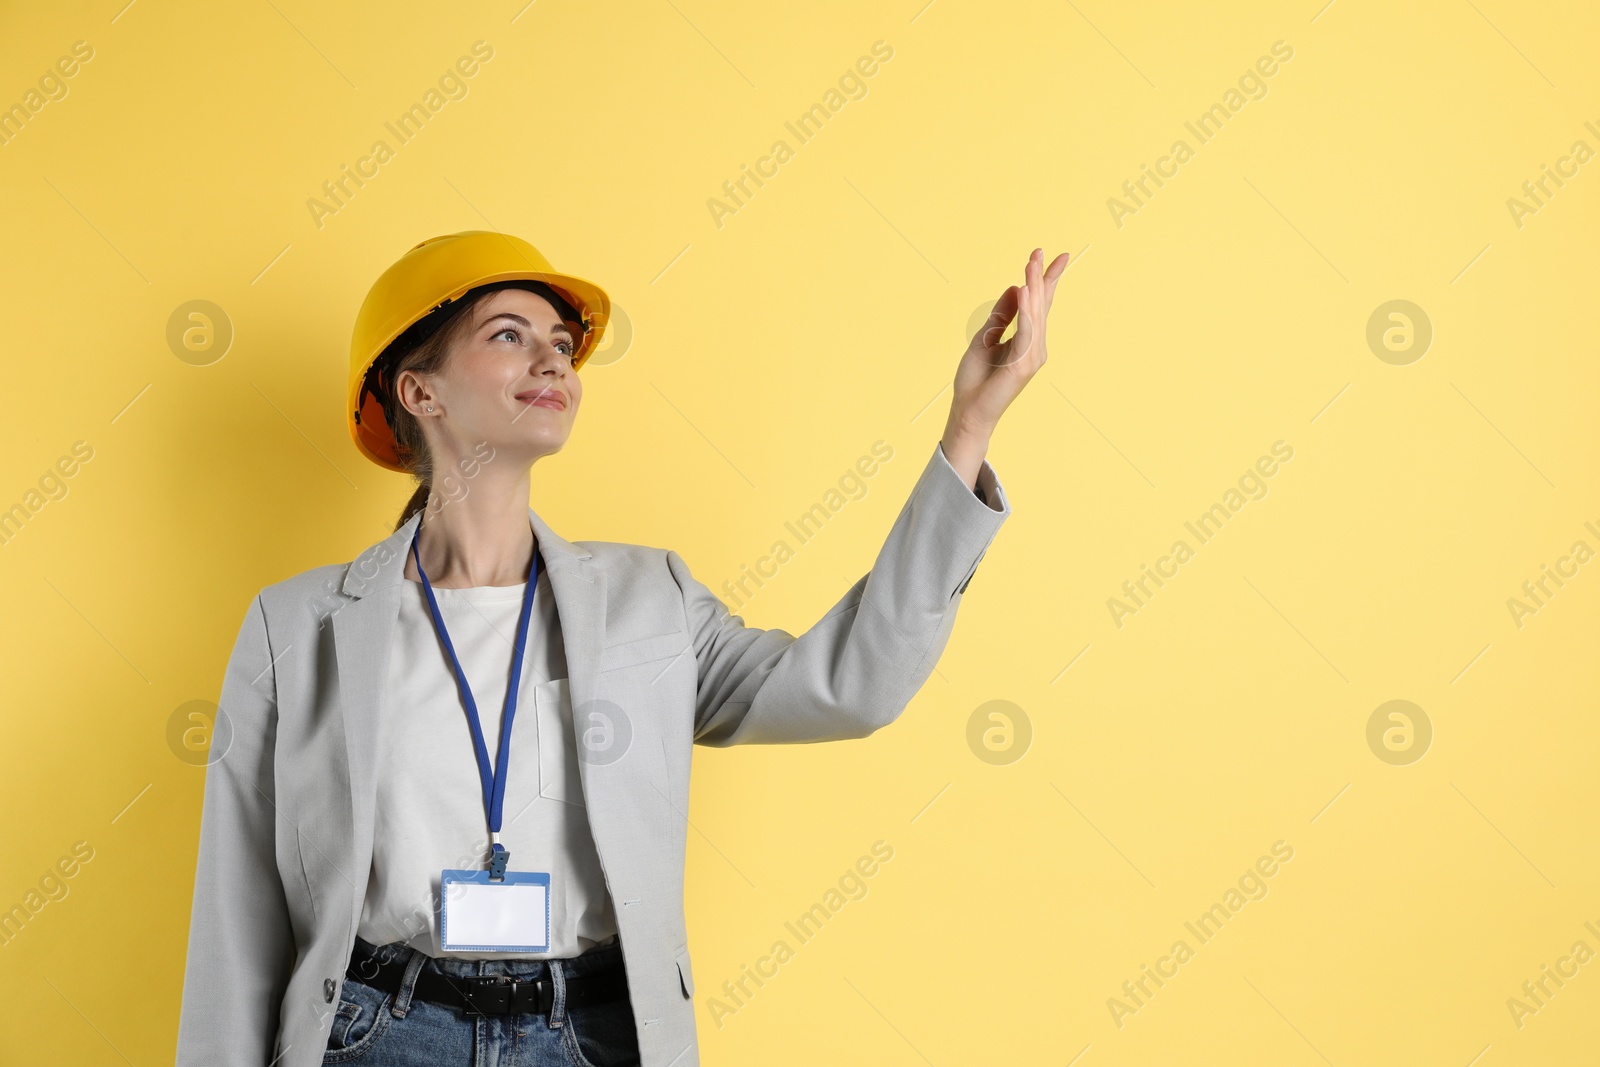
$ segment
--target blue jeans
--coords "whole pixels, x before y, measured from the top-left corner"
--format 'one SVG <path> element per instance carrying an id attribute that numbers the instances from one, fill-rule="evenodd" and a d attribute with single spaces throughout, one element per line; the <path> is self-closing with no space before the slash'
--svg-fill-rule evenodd
<path id="1" fill-rule="evenodd" d="M 373 988 L 350 975 L 345 980 L 323 1064 L 357 1063 L 374 1067 L 637 1067 L 640 1059 L 631 1006 L 627 998 L 569 1009 L 565 1004 L 565 980 L 622 963 L 619 942 L 571 958 L 542 960 L 530 959 L 470 960 L 429 957 L 399 943 L 376 948 L 358 937 L 356 946 L 385 960 L 410 962 L 399 991 L 390 993 Z M 470 1015 L 456 1007 L 412 998 L 418 974 L 428 970 L 454 978 L 482 975 L 549 976 L 556 996 L 548 1018 L 540 1014 Z"/>

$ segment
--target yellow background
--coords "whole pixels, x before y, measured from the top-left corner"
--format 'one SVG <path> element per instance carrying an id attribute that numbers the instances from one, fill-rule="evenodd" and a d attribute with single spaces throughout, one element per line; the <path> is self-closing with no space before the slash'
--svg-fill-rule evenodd
<path id="1" fill-rule="evenodd" d="M 168 720 L 185 701 L 213 699 L 248 599 L 264 585 L 355 554 L 390 530 L 410 485 L 360 459 L 341 421 L 347 342 L 356 307 L 378 272 L 418 239 L 472 227 L 513 231 L 610 292 L 635 332 L 585 368 L 586 402 L 570 447 L 535 470 L 534 506 L 565 536 L 672 546 L 718 591 L 882 438 L 895 456 L 744 610 L 750 624 L 803 632 L 867 569 L 939 435 L 973 311 L 1020 277 L 1031 248 L 1073 252 L 1050 325 L 1051 360 L 1006 415 L 989 454 L 1015 509 L 978 569 L 939 669 L 896 725 L 864 741 L 819 747 L 697 751 L 686 886 L 704 1063 L 1567 1064 L 1593 1056 L 1600 962 L 1591 961 L 1520 1028 L 1505 1003 L 1580 940 L 1600 952 L 1600 870 L 1594 846 L 1599 563 L 1590 562 L 1519 629 L 1505 602 L 1600 523 L 1594 306 L 1600 163 L 1591 161 L 1519 228 L 1505 203 L 1600 125 L 1593 6 L 1477 0 L 1214 5 L 821 3 L 766 10 L 720 2 L 208 5 L 110 2 L 9 5 L 0 20 L 0 104 L 10 106 L 81 39 L 95 54 L 0 152 L 6 395 L 0 426 L 0 508 L 16 503 L 81 439 L 95 454 L 0 552 L 5 838 L 0 905 L 9 909 L 79 840 L 95 855 L 0 953 L 4 1062 L 169 1063 L 175 1041 L 204 774 L 168 748 Z M 1120 629 L 1105 605 L 1279 439 L 1295 458 Z M 494 59 L 320 229 L 305 204 L 481 39 Z M 710 1001 L 880 839 L 895 857 L 737 1013 L 713 1023 Z M 199 298 L 223 307 L 236 333 L 226 356 L 204 367 L 180 361 L 165 341 L 172 310 Z M 1392 298 L 1423 307 L 1435 334 L 1423 359 L 1395 367 L 1366 346 L 1367 318 Z M 1424 758 L 1396 767 L 1367 747 L 1367 719 L 1391 698 L 1419 704 L 1435 732 Z M 1022 759 L 992 766 L 967 746 L 967 719 L 987 700 L 1014 701 L 1033 729 Z M 1280 839 L 1295 853 L 1208 945 L 1184 930 Z M 880 39 L 895 52 L 809 144 L 784 130 Z M 1294 54 L 1207 145 L 1184 130 L 1281 39 Z M 706 202 L 782 137 L 795 156 L 719 229 Z M 1120 228 L 1106 202 L 1182 137 L 1197 153 Z M 1196 956 L 1119 1027 L 1106 1002 L 1182 937 Z"/>

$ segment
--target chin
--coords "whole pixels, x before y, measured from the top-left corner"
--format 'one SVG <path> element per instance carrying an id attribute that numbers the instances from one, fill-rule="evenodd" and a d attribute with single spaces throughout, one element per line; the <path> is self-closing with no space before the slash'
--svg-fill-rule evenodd
<path id="1" fill-rule="evenodd" d="M 566 433 L 558 434 L 544 434 L 534 435 L 515 442 L 507 442 L 503 447 L 503 452 L 508 455 L 514 455 L 521 463 L 530 464 L 540 458 L 558 453 L 565 448 L 570 435 Z"/>

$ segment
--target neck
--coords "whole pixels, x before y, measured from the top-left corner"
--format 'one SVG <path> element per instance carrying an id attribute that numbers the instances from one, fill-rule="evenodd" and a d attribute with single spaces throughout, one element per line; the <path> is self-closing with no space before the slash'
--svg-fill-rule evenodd
<path id="1" fill-rule="evenodd" d="M 530 475 L 528 468 L 512 469 L 485 464 L 467 485 L 466 494 L 452 501 L 435 488 L 422 515 L 418 550 L 431 585 L 442 588 L 519 585 L 527 582 L 536 541 L 529 521 Z M 419 581 L 415 563 L 408 550 L 405 576 Z"/>

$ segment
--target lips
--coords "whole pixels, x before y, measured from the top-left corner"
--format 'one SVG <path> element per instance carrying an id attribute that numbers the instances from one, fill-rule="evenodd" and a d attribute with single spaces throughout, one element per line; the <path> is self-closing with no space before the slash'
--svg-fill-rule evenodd
<path id="1" fill-rule="evenodd" d="M 515 395 L 516 399 L 529 405 L 549 408 L 555 410 L 565 410 L 567 403 L 565 395 L 558 390 L 550 389 L 527 391 Z"/>

